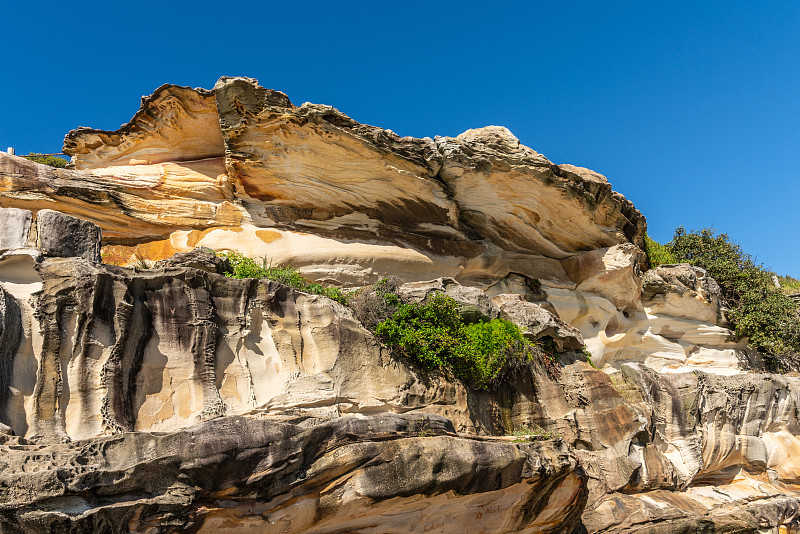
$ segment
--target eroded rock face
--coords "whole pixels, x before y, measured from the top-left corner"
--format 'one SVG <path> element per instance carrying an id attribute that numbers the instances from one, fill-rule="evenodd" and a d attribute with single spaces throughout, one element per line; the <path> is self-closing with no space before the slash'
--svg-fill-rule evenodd
<path id="1" fill-rule="evenodd" d="M 7 388 L 0 391 L 6 409 L 0 420 L 16 434 L 38 442 L 73 440 L 126 431 L 173 431 L 224 415 L 279 416 L 289 413 L 325 420 L 350 413 L 369 414 L 386 411 L 436 413 L 451 419 L 459 432 L 496 434 L 504 432 L 494 395 L 470 390 L 439 375 L 423 373 L 412 365 L 392 358 L 346 308 L 325 297 L 303 293 L 269 280 L 233 279 L 218 274 L 220 260 L 206 251 L 178 255 L 152 269 L 136 270 L 93 263 L 77 258 L 45 258 L 37 264 L 29 255 L 0 258 L 1 283 L 19 300 L 19 320 L 8 325 L 23 324 L 20 348 L 8 352 Z"/>
<path id="2" fill-rule="evenodd" d="M 166 85 L 145 99 L 133 120 L 114 133 L 78 128 L 64 139 L 74 169 L 54 169 L 0 153 L 0 525 L 2 531 L 168 532 L 220 530 L 286 532 L 522 532 L 797 532 L 800 468 L 797 464 L 799 379 L 741 372 L 740 363 L 751 356 L 726 325 L 719 290 L 705 272 L 684 264 L 643 271 L 644 217 L 599 174 L 580 167 L 553 164 L 500 127 L 472 129 L 454 138 L 410 138 L 354 121 L 329 105 L 293 105 L 287 96 L 247 78 L 221 78 L 212 91 Z M 293 265 L 312 280 L 359 287 L 391 275 L 406 280 L 399 289 L 406 299 L 421 300 L 440 290 L 456 300 L 467 320 L 510 319 L 532 340 L 551 340 L 561 353 L 557 370 L 538 355 L 494 391 L 480 391 L 391 355 L 341 304 L 269 281 L 226 278 L 219 250 L 233 250 L 280 265 Z M 148 269 L 100 264 L 101 238 L 105 262 L 125 265 L 136 255 Z M 508 435 L 546 432 L 549 439 L 532 442 Z"/>
<path id="3" fill-rule="evenodd" d="M 505 128 L 493 127 L 470 130 L 455 138 L 417 139 L 398 136 L 391 131 L 358 123 L 332 107 L 310 104 L 295 107 L 283 93 L 260 87 L 254 79 L 222 77 L 212 91 L 165 85 L 145 99 L 133 120 L 114 133 L 81 128 L 66 135 L 64 152 L 72 155 L 74 170 L 55 170 L 4 154 L 0 163 L 0 204 L 36 210 L 56 202 L 62 212 L 97 222 L 104 231 L 107 259 L 125 263 L 135 250 L 145 259 L 158 260 L 198 246 L 236 250 L 253 257 L 269 256 L 275 265 L 293 264 L 312 279 L 356 286 L 391 274 L 414 282 L 444 275 L 478 287 L 488 287 L 515 273 L 550 280 L 561 287 L 573 284 L 560 262 L 587 250 L 629 243 L 640 247 L 646 223 L 640 213 L 600 176 L 585 169 L 556 165 L 522 144 Z"/>
<path id="4" fill-rule="evenodd" d="M 375 341 L 341 306 L 321 297 L 294 293 L 288 287 L 268 281 L 236 280 L 192 268 L 153 269 L 137 273 L 118 268 L 95 265 L 76 259 L 47 259 L 35 268 L 43 284 L 35 304 L 36 314 L 28 318 L 27 346 L 40 346 L 33 389 L 29 373 L 15 375 L 10 386 L 15 393 L 9 400 L 15 414 L 25 413 L 25 420 L 8 421 L 16 433 L 40 440 L 80 439 L 123 430 L 173 430 L 224 414 L 273 413 L 305 409 L 324 417 L 352 409 L 380 411 L 393 402 L 398 409 L 404 393 L 385 386 L 416 382 L 407 370 L 391 368 Z M 372 361 L 358 378 L 348 372 Z M 23 352 L 18 358 L 26 361 L 30 355 Z"/>
<path id="5" fill-rule="evenodd" d="M 623 532 L 646 528 L 659 533 L 706 524 L 774 527 L 793 524 L 799 502 L 794 490 L 800 471 L 793 460 L 798 433 L 800 380 L 762 375 L 718 376 L 699 372 L 662 374 L 644 365 L 628 363 L 602 371 L 566 356 L 560 376 L 553 377 L 536 363 L 494 392 L 480 392 L 419 370 L 389 356 L 344 307 L 323 297 L 303 294 L 268 280 L 236 280 L 219 275 L 215 257 L 205 250 L 176 256 L 155 269 L 135 270 L 92 263 L 79 258 L 51 258 L 20 265 L 15 254 L 0 261 L 6 293 L 2 340 L 18 338 L 18 350 L 3 355 L 8 379 L 3 387 L 4 468 L 0 520 L 9 527 L 46 532 L 69 526 L 75 530 L 120 529 L 166 531 L 281 527 L 286 532 L 414 532 L 421 527 L 448 532 L 471 516 L 488 532 L 570 532 L 580 524 L 591 532 Z M 520 295 L 493 296 L 488 313 L 512 318 L 529 328 L 571 328 Z M 480 295 L 449 280 L 403 286 L 408 298 L 443 290 L 468 303 Z M 540 427 L 560 436 L 541 445 L 512 443 L 512 438 L 477 438 Z M 31 455 L 64 465 L 55 487 L 51 465 Z M 527 307 L 524 321 L 513 310 Z M 302 449 L 302 460 L 285 463 Z"/>
<path id="6" fill-rule="evenodd" d="M 596 363 L 618 367 L 627 362 L 641 362 L 660 372 L 671 373 L 701 370 L 718 374 L 735 375 L 754 358 L 744 340 L 738 340 L 725 321 L 719 288 L 703 270 L 684 264 L 673 266 L 661 266 L 640 276 L 633 255 L 595 251 L 584 254 L 590 261 L 577 260 L 584 265 L 579 269 L 592 273 L 585 279 L 592 283 L 581 282 L 574 289 L 545 286 L 546 300 L 560 319 L 579 330 Z M 641 293 L 633 291 L 636 279 L 640 282 Z M 610 266 L 603 262 L 610 258 Z M 593 284 L 599 284 L 598 289 L 593 289 Z M 595 269 L 587 267 L 596 263 Z"/>
<path id="7" fill-rule="evenodd" d="M 214 94 L 210 91 L 166 84 L 157 89 L 151 96 L 142 98 L 141 108 L 129 122 L 116 131 L 106 131 L 89 128 L 80 128 L 69 133 L 64 140 L 64 153 L 71 156 L 74 169 L 91 169 L 125 165 L 134 165 L 218 158 L 223 155 L 224 150 Z"/>
<path id="8" fill-rule="evenodd" d="M 568 533 L 580 522 L 579 515 L 586 497 L 584 479 L 574 457 L 561 442 L 521 443 L 461 438 L 454 434 L 451 422 L 441 417 L 384 414 L 363 418 L 345 417 L 313 427 L 229 416 L 170 434 L 129 433 L 68 444 L 37 446 L 8 439 L 3 443 L 0 478 L 4 491 L 0 504 L 0 523 L 4 531 L 17 532 L 240 532 L 247 530 L 288 533 L 324 532 L 403 533 L 450 531 L 454 525 L 468 524 L 485 531 Z"/>
<path id="9" fill-rule="evenodd" d="M 628 450 L 615 453 L 617 468 L 589 473 L 597 481 L 590 485 L 590 500 L 583 518 L 588 530 L 596 532 L 635 532 L 645 528 L 652 532 L 677 532 L 714 526 L 719 531 L 777 531 L 777 527 L 798 529 L 799 495 L 796 490 L 796 473 L 792 460 L 797 432 L 797 403 L 800 383 L 796 379 L 754 374 L 724 377 L 707 374 L 660 375 L 645 367 L 630 363 L 610 377 L 614 387 L 627 402 L 630 412 L 626 435 L 614 445 Z M 609 494 L 599 497 L 602 487 L 623 489 L 627 495 Z M 588 465 L 610 465 L 604 462 L 592 462 L 585 456 L 599 453 L 581 453 Z"/>
<path id="10" fill-rule="evenodd" d="M 724 322 L 721 291 L 716 282 L 701 268 L 687 264 L 662 265 L 647 272 L 643 279 L 642 290 L 642 301 L 648 312 L 654 315 L 670 315 L 714 324 Z"/>
<path id="11" fill-rule="evenodd" d="M 19 208 L 34 211 L 56 207 L 63 213 L 85 220 L 91 220 L 100 226 L 106 243 L 147 241 L 151 245 L 143 251 L 149 259 L 163 259 L 178 251 L 167 238 L 178 229 L 187 229 L 181 235 L 186 240 L 193 228 L 206 229 L 210 226 L 239 226 L 242 222 L 242 212 L 232 204 L 233 196 L 222 158 L 148 165 L 133 165 L 109 167 L 88 171 L 52 168 L 20 157 L 0 153 L 0 206 Z M 129 250 L 126 261 L 133 252 Z"/>

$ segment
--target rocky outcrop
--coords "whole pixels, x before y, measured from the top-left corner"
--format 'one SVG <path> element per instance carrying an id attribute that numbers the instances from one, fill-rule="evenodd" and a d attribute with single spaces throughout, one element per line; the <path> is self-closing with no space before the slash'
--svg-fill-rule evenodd
<path id="1" fill-rule="evenodd" d="M 7 532 L 240 532 L 250 530 L 288 533 L 321 532 L 414 533 L 449 531 L 456 524 L 468 524 L 485 531 L 569 533 L 579 521 L 579 514 L 586 497 L 582 475 L 575 459 L 562 442 L 525 443 L 458 437 L 446 418 L 384 414 L 359 419 L 348 417 L 313 426 L 231 417 L 221 418 L 171 434 L 130 433 L 67 444 L 42 446 L 8 440 L 0 446 L 3 454 L 0 482 L 4 490 L 0 506 L 0 526 Z"/>
<path id="2" fill-rule="evenodd" d="M 10 156 L 0 156 L 0 205 L 36 210 L 56 203 L 62 212 L 97 222 L 103 230 L 108 261 L 128 262 L 135 249 L 145 259 L 159 260 L 201 245 L 217 250 L 232 248 L 252 257 L 269 256 L 275 264 L 293 264 L 313 279 L 355 286 L 392 274 L 411 282 L 446 276 L 485 288 L 515 273 L 568 285 L 573 284 L 560 262 L 588 250 L 628 243 L 641 246 L 645 219 L 599 175 L 570 166 L 559 167 L 523 145 L 505 128 L 492 127 L 471 130 L 455 138 L 403 138 L 385 129 L 359 124 L 332 107 L 310 104 L 295 107 L 283 93 L 260 87 L 254 79 L 222 78 L 211 92 L 165 85 L 144 100 L 133 120 L 114 133 L 81 128 L 66 136 L 64 151 L 72 155 L 74 170 L 56 170 Z"/>
<path id="3" fill-rule="evenodd" d="M 625 435 L 613 447 L 624 447 L 613 454 L 614 464 L 588 461 L 587 456 L 598 453 L 582 453 L 585 463 L 616 467 L 589 473 L 594 480 L 587 509 L 583 516 L 584 523 L 591 532 L 690 532 L 708 529 L 718 532 L 778 532 L 795 532 L 799 527 L 800 497 L 796 484 L 797 476 L 793 460 L 797 437 L 798 379 L 754 374 L 725 377 L 699 373 L 671 375 L 660 375 L 642 366 L 627 363 L 620 372 L 610 376 L 611 382 L 627 403 L 631 414 Z M 616 487 L 624 493 L 600 494 Z"/>
<path id="4" fill-rule="evenodd" d="M 241 212 L 233 203 L 232 185 L 225 174 L 222 159 L 209 159 L 151 165 L 133 165 L 82 171 L 52 168 L 20 157 L 0 154 L 0 207 L 12 207 L 35 211 L 56 207 L 62 212 L 81 219 L 94 221 L 101 227 L 105 243 L 151 243 L 141 251 L 150 259 L 160 259 L 171 256 L 176 250 L 167 238 L 178 229 L 187 229 L 182 235 L 187 236 L 193 228 L 206 229 L 213 226 L 238 226 L 242 223 Z M 124 259 L 128 260 L 133 250 L 129 250 Z M 105 251 L 113 256 L 114 248 Z"/>
<path id="5" fill-rule="evenodd" d="M 618 292 L 640 276 L 628 267 L 629 276 L 623 278 L 624 282 L 616 283 L 610 281 L 603 291 L 591 292 L 587 290 L 546 287 L 546 300 L 554 309 L 559 318 L 579 330 L 595 362 L 601 365 L 608 364 L 616 367 L 627 362 L 641 362 L 661 372 L 672 373 L 696 370 L 731 375 L 739 373 L 742 365 L 758 358 L 747 349 L 746 340 L 737 339 L 725 321 L 718 286 L 703 270 L 683 264 L 672 266 L 661 266 L 646 273 L 641 282 L 641 293 L 637 293 L 638 301 L 628 292 L 628 301 L 636 304 L 637 309 L 616 306 L 608 292 Z M 609 272 L 607 268 L 597 268 L 601 272 Z"/>
<path id="6" fill-rule="evenodd" d="M 26 303 L 8 328 L 23 324 L 20 348 L 7 354 L 12 369 L 0 397 L 7 408 L 0 420 L 16 434 L 39 443 L 83 439 L 126 431 L 173 431 L 224 415 L 275 417 L 289 413 L 325 420 L 348 414 L 372 414 L 385 411 L 435 413 L 450 418 L 459 432 L 502 435 L 504 429 L 496 399 L 487 392 L 472 392 L 465 385 L 419 371 L 412 363 L 395 360 L 355 318 L 349 309 L 325 297 L 303 293 L 269 280 L 233 279 L 218 274 L 220 260 L 206 250 L 178 255 L 151 269 L 130 269 L 88 262 L 80 258 L 44 257 L 40 262 L 19 262 L 20 255 L 0 260 L 0 279 L 9 292 Z"/>
<path id="7" fill-rule="evenodd" d="M 649 271 L 644 276 L 642 287 L 642 301 L 648 312 L 655 315 L 660 314 L 689 319 L 715 324 L 725 322 L 722 301 L 721 290 L 715 281 L 702 268 L 685 264 L 663 265 Z"/>
<path id="8" fill-rule="evenodd" d="M 356 122 L 330 106 L 292 104 L 288 97 L 246 78 L 221 78 L 212 91 L 165 85 L 144 100 L 133 120 L 114 133 L 81 128 L 67 134 L 64 151 L 72 155 L 72 169 L 55 169 L 0 153 L 0 530 L 11 532 L 197 532 L 214 530 L 301 533 L 463 532 L 794 532 L 800 529 L 797 455 L 800 384 L 797 378 L 742 372 L 759 359 L 727 325 L 718 286 L 704 271 L 682 263 L 649 270 L 641 248 L 646 221 L 601 175 L 580 167 L 553 164 L 498 126 L 470 130 L 454 138 L 409 138 Z M 491 391 L 481 391 L 387 351 L 345 305 L 268 280 L 227 278 L 219 250 L 234 250 L 279 266 L 291 264 L 312 280 L 357 288 L 393 276 L 404 301 L 419 301 L 441 291 L 457 301 L 466 321 L 511 320 L 530 339 L 557 351 L 558 365 L 539 353 Z"/>
<path id="9" fill-rule="evenodd" d="M 19 336 L 18 350 L 5 357 L 10 379 L 3 386 L 4 463 L 0 520 L 9 529 L 48 532 L 67 527 L 80 531 L 235 529 L 281 524 L 286 532 L 326 532 L 344 528 L 360 532 L 395 532 L 429 528 L 446 532 L 472 515 L 487 532 L 569 532 L 581 525 L 591 532 L 622 532 L 645 528 L 655 533 L 734 523 L 743 529 L 793 524 L 800 497 L 792 488 L 798 477 L 793 461 L 800 396 L 799 379 L 748 375 L 724 377 L 699 372 L 661 374 L 642 364 L 628 363 L 601 371 L 566 353 L 558 377 L 535 364 L 493 392 L 479 392 L 391 357 L 343 306 L 323 297 L 304 294 L 267 280 L 234 280 L 218 274 L 220 260 L 205 250 L 176 256 L 153 269 L 133 270 L 70 258 L 46 257 L 30 266 L 27 281 L 16 263 L 14 282 L 3 268 L 16 254 L 0 261 L 0 273 L 20 304 L 16 312 L 4 311 L 4 335 Z M 488 304 L 487 318 L 498 314 L 562 343 L 574 342 L 580 334 L 522 295 L 498 295 L 489 300 L 449 279 L 401 287 L 406 298 L 421 298 L 439 289 L 467 303 Z M 499 436 L 541 427 L 559 438 L 541 443 Z M 54 470 L 42 457 L 64 466 L 54 487 Z"/>
<path id="10" fill-rule="evenodd" d="M 64 153 L 72 157 L 72 166 L 77 169 L 91 169 L 127 165 L 155 164 L 165 162 L 200 160 L 222 157 L 224 150 L 214 94 L 210 91 L 166 84 L 157 89 L 151 96 L 143 97 L 140 109 L 128 124 L 124 124 L 118 131 L 106 131 L 89 128 L 80 128 L 69 133 L 64 140 Z"/>

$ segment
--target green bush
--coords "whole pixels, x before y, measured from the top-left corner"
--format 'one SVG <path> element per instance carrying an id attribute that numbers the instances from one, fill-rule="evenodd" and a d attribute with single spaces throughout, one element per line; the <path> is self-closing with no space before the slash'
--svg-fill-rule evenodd
<path id="1" fill-rule="evenodd" d="M 488 322 L 470 324 L 463 329 L 466 342 L 463 347 L 464 357 L 456 359 L 455 372 L 469 381 L 484 387 L 497 385 L 532 360 L 537 353 L 536 346 L 524 338 L 518 326 L 511 322 L 501 319 L 494 319 Z M 458 364 L 464 365 L 463 369 L 458 369 Z"/>
<path id="2" fill-rule="evenodd" d="M 44 155 L 37 153 L 30 153 L 27 155 L 21 156 L 27 159 L 35 162 L 57 168 L 65 168 L 69 161 L 60 157 L 48 155 Z"/>
<path id="3" fill-rule="evenodd" d="M 298 290 L 327 297 L 343 305 L 347 305 L 347 298 L 340 288 L 324 286 L 321 284 L 308 282 L 294 267 L 273 267 L 267 263 L 266 257 L 262 258 L 261 263 L 238 252 L 233 252 L 218 253 L 219 256 L 227 259 L 229 266 L 224 275 L 234 278 L 245 279 L 245 278 L 270 279 L 287 285 Z"/>
<path id="4" fill-rule="evenodd" d="M 681 227 L 676 230 L 671 242 L 667 245 L 677 261 L 685 262 L 702 267 L 719 283 L 726 305 L 731 310 L 728 317 L 738 335 L 747 337 L 751 345 L 777 361 L 781 355 L 800 351 L 800 318 L 797 305 L 775 286 L 771 273 L 758 264 L 724 233 L 718 235 L 711 229 L 689 232 Z"/>
<path id="5" fill-rule="evenodd" d="M 524 338 L 519 328 L 511 322 L 500 319 L 466 325 L 461 316 L 458 303 L 446 295 L 439 293 L 422 302 L 403 302 L 395 292 L 381 290 L 376 292 L 383 300 L 389 316 L 376 324 L 374 331 L 377 337 L 395 352 L 404 356 L 430 370 L 440 370 L 464 381 L 476 389 L 493 389 L 538 355 L 546 357 L 543 350 Z"/>
<path id="6" fill-rule="evenodd" d="M 650 268 L 654 268 L 664 264 L 673 264 L 677 262 L 669 247 L 661 244 L 652 239 L 646 233 L 644 242 L 645 244 L 645 253 L 646 253 L 650 264 Z"/>

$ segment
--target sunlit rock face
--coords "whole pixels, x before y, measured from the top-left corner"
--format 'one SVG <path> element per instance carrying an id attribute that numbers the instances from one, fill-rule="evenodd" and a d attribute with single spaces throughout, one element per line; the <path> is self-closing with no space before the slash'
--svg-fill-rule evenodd
<path id="1" fill-rule="evenodd" d="M 0 498 L 0 524 L 4 529 L 45 532 L 61 529 L 90 533 L 114 524 L 117 531 L 183 532 L 250 529 L 287 532 L 455 532 L 455 526 L 469 522 L 491 532 L 570 532 L 578 525 L 587 494 L 586 475 L 563 440 L 533 443 L 495 436 L 504 434 L 499 397 L 420 370 L 390 356 L 346 308 L 326 298 L 302 293 L 268 280 L 232 279 L 219 274 L 220 261 L 208 252 L 177 255 L 155 268 L 138 271 L 74 258 L 49 257 L 34 249 L 0 257 L 0 358 L 4 366 L 0 388 L 0 450 L 4 457 L 0 481 L 7 490 Z"/>
<path id="2" fill-rule="evenodd" d="M 225 151 L 219 127 L 214 93 L 210 91 L 166 84 L 147 97 L 143 97 L 140 109 L 129 123 L 125 124 L 118 131 L 106 131 L 89 128 L 80 128 L 69 133 L 64 140 L 64 153 L 72 156 L 72 163 L 75 169 L 92 169 L 123 165 L 134 165 L 197 160 L 221 157 Z"/>
<path id="3" fill-rule="evenodd" d="M 739 373 L 741 365 L 750 358 L 745 340 L 737 340 L 725 322 L 719 290 L 714 281 L 701 269 L 684 264 L 659 267 L 641 275 L 633 256 L 615 253 L 611 249 L 591 252 L 572 260 L 591 274 L 572 289 L 545 286 L 547 303 L 554 308 L 559 318 L 577 328 L 581 333 L 597 364 L 617 367 L 626 362 L 641 362 L 661 372 L 670 373 L 700 370 L 713 373 L 730 375 Z"/>
<path id="4" fill-rule="evenodd" d="M 144 99 L 140 111 L 118 131 L 108 132 L 81 128 L 68 133 L 64 146 L 75 170 L 55 170 L 6 155 L 0 157 L 0 205 L 36 210 L 57 203 L 62 212 L 96 221 L 103 228 L 106 259 L 127 262 L 135 250 L 144 258 L 156 260 L 202 245 L 216 250 L 234 248 L 252 256 L 268 256 L 276 264 L 293 264 L 313 279 L 355 286 L 391 273 L 410 281 L 447 276 L 472 285 L 489 286 L 514 273 L 567 285 L 571 282 L 560 261 L 580 252 L 627 243 L 641 246 L 645 218 L 600 175 L 574 166 L 558 166 L 523 145 L 506 128 L 488 127 L 468 131 L 455 138 L 402 138 L 390 131 L 358 123 L 332 107 L 312 104 L 293 105 L 285 94 L 264 88 L 249 78 L 221 78 L 212 91 L 166 85 Z"/>
<path id="5" fill-rule="evenodd" d="M 798 428 L 797 416 L 800 382 L 795 378 L 750 374 L 724 377 L 705 373 L 659 374 L 639 364 L 624 364 L 620 371 L 610 375 L 610 399 L 594 398 L 588 406 L 603 413 L 615 404 L 628 409 L 615 409 L 618 420 L 612 447 L 591 448 L 578 454 L 590 468 L 590 497 L 582 520 L 590 532 L 693 532 L 711 528 L 719 532 L 796 532 L 799 526 L 800 494 L 797 489 L 797 473 L 792 457 L 796 452 Z M 596 423 L 597 436 L 610 435 Z"/>
<path id="6" fill-rule="evenodd" d="M 143 99 L 140 111 L 117 132 L 75 129 L 64 140 L 74 168 L 59 170 L 0 153 L 0 466 L 0 530 L 12 532 L 199 532 L 366 533 L 413 532 L 796 532 L 798 524 L 800 382 L 795 378 L 742 372 L 741 366 L 759 360 L 730 330 L 718 286 L 703 270 L 684 264 L 650 268 L 641 249 L 646 221 L 600 174 L 574 165 L 554 165 L 499 126 L 474 129 L 457 136 L 414 139 L 356 122 L 329 105 L 293 105 L 287 96 L 247 78 L 221 78 L 211 91 L 166 85 Z M 440 291 L 457 300 L 465 319 L 509 319 L 532 341 L 551 341 L 561 356 L 557 367 L 537 355 L 494 391 L 481 391 L 389 352 L 344 305 L 267 280 L 235 280 L 222 275 L 222 262 L 211 251 L 234 250 L 278 265 L 293 265 L 311 280 L 358 288 L 387 276 L 399 276 L 402 297 L 416 302 Z M 533 442 L 509 435 L 552 432 Z"/>

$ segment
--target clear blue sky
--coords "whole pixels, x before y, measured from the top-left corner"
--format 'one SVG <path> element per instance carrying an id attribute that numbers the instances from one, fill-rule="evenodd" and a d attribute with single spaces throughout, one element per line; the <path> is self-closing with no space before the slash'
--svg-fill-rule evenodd
<path id="1" fill-rule="evenodd" d="M 525 143 L 555 162 L 586 166 L 602 173 L 647 216 L 651 237 L 668 242 L 676 225 L 697 228 L 711 226 L 726 232 L 777 273 L 800 275 L 800 1 L 652 2 L 252 2 L 9 2 L 2 7 L 0 110 L 0 147 L 16 146 L 18 153 L 59 151 L 65 132 L 80 125 L 114 130 L 137 111 L 140 97 L 165 82 L 210 88 L 220 75 L 245 75 L 287 93 L 296 105 L 306 101 L 333 105 L 359 121 L 415 136 L 455 135 L 469 128 L 493 124 L 506 126 Z"/>

